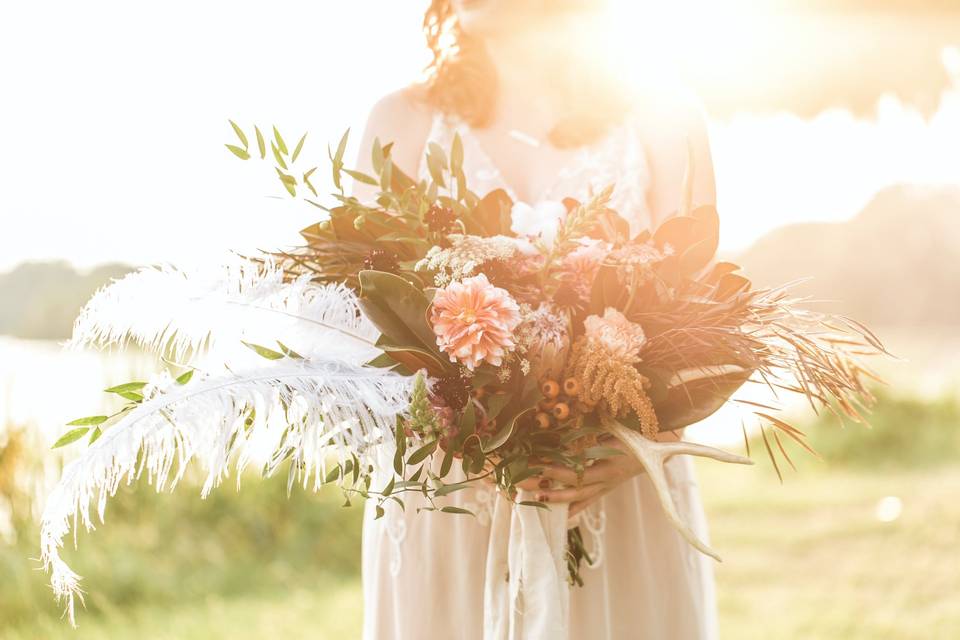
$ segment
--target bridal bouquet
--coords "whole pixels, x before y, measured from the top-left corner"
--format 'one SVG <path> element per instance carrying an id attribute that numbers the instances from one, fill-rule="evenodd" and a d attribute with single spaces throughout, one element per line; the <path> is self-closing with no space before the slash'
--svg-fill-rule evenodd
<path id="1" fill-rule="evenodd" d="M 443 504 L 443 497 L 477 482 L 494 482 L 516 510 L 548 509 L 517 488 L 551 463 L 581 472 L 597 460 L 624 453 L 609 442 L 618 438 L 644 466 L 671 521 L 696 548 L 715 556 L 681 521 L 670 497 L 662 465 L 670 455 L 690 454 L 747 464 L 749 459 L 693 443 L 661 441 L 658 433 L 680 429 L 713 414 L 747 381 L 802 394 L 818 405 L 860 420 L 860 408 L 871 401 L 857 357 L 884 351 L 876 337 L 855 322 L 802 310 L 784 289 L 755 290 L 734 264 L 714 261 L 720 224 L 714 207 L 691 208 L 689 173 L 681 210 L 654 230 L 631 237 L 625 219 L 610 206 L 612 185 L 582 202 L 571 199 L 526 205 L 498 190 L 481 197 L 467 189 L 460 139 L 447 151 L 432 143 L 425 156 L 431 179 L 415 181 L 392 164 L 389 144 L 372 148 L 373 176 L 344 168 L 345 137 L 330 155 L 336 192 L 330 207 L 318 202 L 311 174 L 292 171 L 304 139 L 290 152 L 276 129 L 268 152 L 259 128 L 253 153 L 245 133 L 234 124 L 241 145 L 227 145 L 241 159 L 272 159 L 284 189 L 324 210 L 323 220 L 301 232 L 306 244 L 292 251 L 235 258 L 214 269 L 144 268 L 99 290 L 76 321 L 73 345 L 121 345 L 131 341 L 156 352 L 172 367 L 148 382 L 131 382 L 107 389 L 128 401 L 117 414 L 78 419 L 57 445 L 87 437 L 90 445 L 65 470 L 43 513 L 42 556 L 57 595 L 66 599 L 71 618 L 79 579 L 58 555 L 72 519 L 92 529 L 90 502 L 95 498 L 100 516 L 124 476 L 130 482 L 145 470 L 158 489 L 178 482 L 189 460 L 198 458 L 207 474 L 204 495 L 228 475 L 233 460 L 238 472 L 255 460 L 271 475 L 289 461 L 288 480 L 314 489 L 336 482 L 347 496 L 375 500 L 377 515 L 412 491 L 427 499 L 427 510 L 464 513 L 464 509 Z M 755 402 L 768 452 L 786 454 L 781 435 L 808 449 L 803 433 Z M 374 202 L 362 202 L 343 191 L 343 177 L 380 188 Z M 584 554 L 573 531 L 564 557 L 573 583 Z M 447 481 L 454 464 L 460 467 L 457 481 Z M 376 454 L 390 451 L 392 465 Z"/>

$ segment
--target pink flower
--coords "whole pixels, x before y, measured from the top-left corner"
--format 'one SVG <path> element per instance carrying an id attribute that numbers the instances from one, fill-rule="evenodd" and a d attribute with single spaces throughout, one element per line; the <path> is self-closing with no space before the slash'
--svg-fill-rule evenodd
<path id="1" fill-rule="evenodd" d="M 603 346 L 612 357 L 626 363 L 635 363 L 640 360 L 639 354 L 646 341 L 645 335 L 641 326 L 630 321 L 618 310 L 608 307 L 605 311 L 603 316 L 592 315 L 584 320 L 585 334 L 587 338 Z"/>
<path id="2" fill-rule="evenodd" d="M 561 267 L 560 277 L 570 284 L 574 291 L 584 300 L 588 300 L 592 289 L 597 272 L 610 250 L 610 244 L 593 239 L 587 239 L 578 247 L 564 257 Z"/>
<path id="3" fill-rule="evenodd" d="M 505 355 L 514 348 L 513 331 L 520 322 L 519 307 L 506 290 L 493 286 L 483 273 L 451 284 L 438 290 L 432 304 L 430 319 L 440 350 L 449 354 L 451 362 L 460 362 L 472 370 L 483 361 L 496 366 L 500 366 Z"/>

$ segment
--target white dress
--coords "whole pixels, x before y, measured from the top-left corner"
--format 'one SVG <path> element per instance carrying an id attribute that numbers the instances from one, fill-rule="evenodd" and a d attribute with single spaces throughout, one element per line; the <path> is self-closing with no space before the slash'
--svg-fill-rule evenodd
<path id="1" fill-rule="evenodd" d="M 584 586 L 570 588 L 567 628 L 570 640 L 691 640 L 717 637 L 712 560 L 692 548 L 665 519 L 650 480 L 643 473 L 620 485 L 585 511 L 579 524 L 596 563 L 583 569 Z M 452 493 L 444 503 L 473 510 L 477 517 L 415 511 L 426 502 L 416 493 L 404 494 L 406 511 L 390 501 L 382 518 L 374 519 L 374 500 L 366 503 L 363 530 L 362 568 L 365 640 L 481 640 L 484 635 L 484 589 L 495 489 L 485 486 Z M 650 180 L 647 160 L 630 116 L 601 141 L 583 148 L 540 199 L 560 199 L 568 195 L 585 201 L 588 191 L 615 182 L 612 206 L 627 217 L 634 233 L 651 224 L 645 193 Z M 480 195 L 501 187 L 517 199 L 463 121 L 437 113 L 428 139 L 448 151 L 455 131 L 460 133 L 464 145 L 465 169 L 469 187 Z M 679 455 L 665 464 L 671 492 L 680 514 L 700 539 L 708 540 L 706 522 L 691 460 Z M 445 482 L 461 480 L 457 464 Z M 393 455 L 383 452 L 387 468 Z M 427 175 L 421 158 L 420 177 Z"/>

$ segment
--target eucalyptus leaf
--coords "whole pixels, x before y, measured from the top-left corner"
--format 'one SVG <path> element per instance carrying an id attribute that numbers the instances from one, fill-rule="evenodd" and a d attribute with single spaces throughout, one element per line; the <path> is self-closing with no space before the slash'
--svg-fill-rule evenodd
<path id="1" fill-rule="evenodd" d="M 52 447 L 55 449 L 71 443 L 79 439 L 89 432 L 90 427 L 79 427 L 71 430 L 67 432 L 56 441 Z"/>
<path id="2" fill-rule="evenodd" d="M 228 148 L 234 155 L 243 160 L 246 160 L 250 158 L 250 155 L 247 150 L 230 144 L 225 144 L 226 148 Z"/>
<path id="3" fill-rule="evenodd" d="M 248 139 L 242 130 L 233 120 L 229 120 L 229 122 L 245 150 L 249 147 Z"/>

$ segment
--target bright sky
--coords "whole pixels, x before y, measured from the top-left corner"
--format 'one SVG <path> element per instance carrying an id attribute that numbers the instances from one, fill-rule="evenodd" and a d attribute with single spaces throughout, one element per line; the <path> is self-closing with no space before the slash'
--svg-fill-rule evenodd
<path id="1" fill-rule="evenodd" d="M 5 97 L 0 106 L 0 272 L 23 260 L 65 258 L 82 267 L 114 259 L 137 263 L 180 259 L 230 248 L 268 247 L 297 242 L 296 231 L 316 218 L 316 210 L 285 201 L 268 165 L 236 161 L 222 146 L 232 138 L 227 117 L 245 126 L 277 124 L 288 140 L 310 131 L 303 156 L 327 171 L 325 146 L 351 126 L 357 143 L 368 109 L 377 97 L 414 79 L 427 59 L 419 28 L 421 1 L 370 0 L 256 3 L 170 0 L 165 3 L 37 1 L 0 4 L 0 85 Z M 770 228 L 794 220 L 843 219 L 856 213 L 878 188 L 900 181 L 960 182 L 960 93 L 946 93 L 939 113 L 928 121 L 891 99 L 880 104 L 876 119 L 859 121 L 842 112 L 828 113 L 811 122 L 785 115 L 711 123 L 725 249 L 744 246 Z"/>

